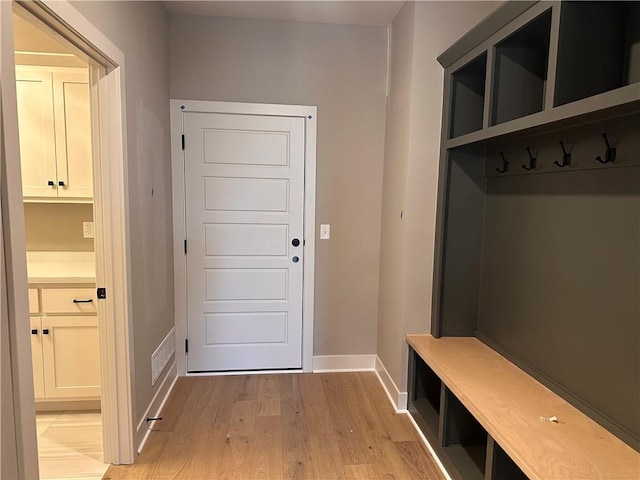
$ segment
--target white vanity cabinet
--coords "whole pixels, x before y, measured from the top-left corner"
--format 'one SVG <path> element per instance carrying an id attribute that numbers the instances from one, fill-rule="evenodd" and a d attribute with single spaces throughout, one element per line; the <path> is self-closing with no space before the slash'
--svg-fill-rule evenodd
<path id="1" fill-rule="evenodd" d="M 29 290 L 29 300 L 34 386 L 36 400 L 83 400 L 98 399 L 100 395 L 100 363 L 95 288 L 90 284 L 45 284 L 35 285 L 31 284 Z"/>

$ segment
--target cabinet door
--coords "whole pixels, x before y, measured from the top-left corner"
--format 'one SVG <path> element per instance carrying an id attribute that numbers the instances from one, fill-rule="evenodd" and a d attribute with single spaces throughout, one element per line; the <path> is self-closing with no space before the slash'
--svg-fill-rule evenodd
<path id="1" fill-rule="evenodd" d="M 16 67 L 16 80 L 20 149 L 22 172 L 23 193 L 24 197 L 55 197 L 57 193 L 56 159 L 52 76 L 50 72 L 32 71 Z M 53 185 L 48 184 L 53 181 Z"/>
<path id="2" fill-rule="evenodd" d="M 47 398 L 96 397 L 100 395 L 100 370 L 97 316 L 62 317 L 43 317 L 42 321 L 43 335 L 43 353 L 45 394 Z"/>
<path id="3" fill-rule="evenodd" d="M 88 74 L 84 72 L 57 72 L 53 72 L 53 86 L 55 110 L 57 171 L 58 181 L 64 183 L 58 187 L 58 197 L 92 198 L 93 194 L 92 154 L 91 131 L 90 98 L 88 82 Z"/>
<path id="4" fill-rule="evenodd" d="M 41 317 L 37 316 L 31 316 L 30 321 L 31 344 L 33 372 L 34 390 L 34 395 L 36 399 L 45 397 L 44 380 L 43 354 L 42 352 L 42 338 Z"/>

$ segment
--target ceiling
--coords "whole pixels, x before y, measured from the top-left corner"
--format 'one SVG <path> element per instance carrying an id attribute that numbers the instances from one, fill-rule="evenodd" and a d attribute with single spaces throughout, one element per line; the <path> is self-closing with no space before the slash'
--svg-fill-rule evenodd
<path id="1" fill-rule="evenodd" d="M 234 1 L 190 1 L 175 0 L 163 2 L 170 14 L 246 18 L 323 23 L 378 26 L 388 26 L 404 3 L 403 1 L 255 1 L 238 0 Z"/>

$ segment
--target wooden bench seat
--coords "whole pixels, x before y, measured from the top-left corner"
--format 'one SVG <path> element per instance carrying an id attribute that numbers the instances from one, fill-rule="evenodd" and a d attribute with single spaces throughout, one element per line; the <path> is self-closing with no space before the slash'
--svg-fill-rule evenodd
<path id="1" fill-rule="evenodd" d="M 407 335 L 407 341 L 415 352 L 529 479 L 640 479 L 640 454 L 553 392 L 474 337 L 444 337 L 437 339 L 429 335 Z M 557 423 L 540 419 L 557 416 Z"/>

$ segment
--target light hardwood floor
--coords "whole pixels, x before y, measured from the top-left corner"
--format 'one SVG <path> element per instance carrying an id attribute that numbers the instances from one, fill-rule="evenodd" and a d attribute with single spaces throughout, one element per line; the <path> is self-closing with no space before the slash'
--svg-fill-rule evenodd
<path id="1" fill-rule="evenodd" d="M 102 462 L 102 425 L 100 412 L 48 412 L 37 414 L 36 419 L 38 442 L 40 479 L 45 480 L 73 479 L 94 480 L 100 480 L 109 466 Z"/>
<path id="2" fill-rule="evenodd" d="M 254 375 L 180 378 L 145 448 L 133 466 L 110 466 L 104 480 L 131 479 L 243 479 L 302 479 L 306 480 L 361 479 L 379 480 L 440 479 L 444 478 L 406 416 L 395 414 L 374 372 L 353 373 Z"/>

